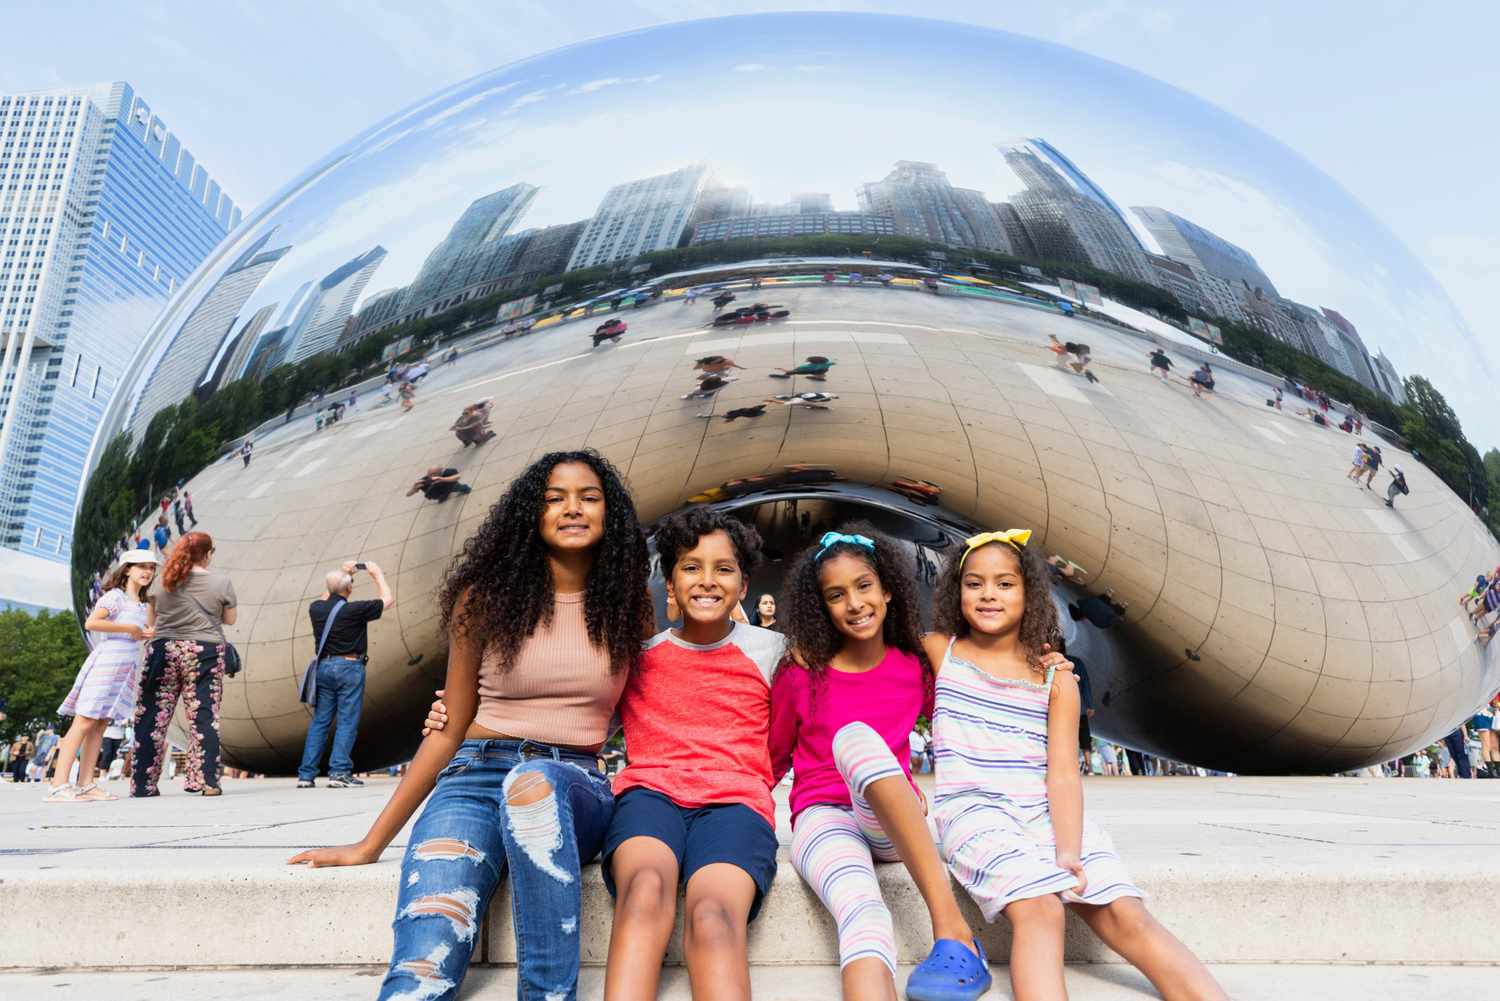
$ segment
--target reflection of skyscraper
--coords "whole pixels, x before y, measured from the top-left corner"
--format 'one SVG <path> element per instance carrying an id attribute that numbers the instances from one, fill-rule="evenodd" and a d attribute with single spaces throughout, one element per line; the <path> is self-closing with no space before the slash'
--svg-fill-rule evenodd
<path id="1" fill-rule="evenodd" d="M 282 326 L 263 334 L 252 350 L 244 369 L 243 378 L 259 382 L 267 373 L 279 363 L 285 338 L 289 328 Z"/>
<path id="2" fill-rule="evenodd" d="M 1147 259 L 1144 250 L 1118 206 L 1070 160 L 1044 140 L 1033 138 L 999 144 L 1007 164 L 1026 187 L 1009 199 L 1041 258 L 1075 261 L 1142 282 L 1155 283 L 1156 276 Z"/>
<path id="3" fill-rule="evenodd" d="M 360 340 L 400 314 L 406 301 L 407 287 L 382 290 L 367 299 L 353 319 L 347 339 L 351 343 Z M 345 342 L 341 341 L 339 345 L 341 349 Z"/>
<path id="4" fill-rule="evenodd" d="M 703 223 L 695 227 L 691 241 L 692 245 L 735 239 L 786 237 L 831 234 L 893 235 L 896 231 L 892 217 L 861 212 L 809 212 L 785 215 L 754 215 L 734 217 Z"/>
<path id="5" fill-rule="evenodd" d="M 1405 404 L 1406 396 L 1403 380 L 1383 350 L 1378 352 L 1374 360 L 1375 366 L 1380 378 L 1381 392 L 1398 405 Z"/>
<path id="6" fill-rule="evenodd" d="M 445 239 L 430 252 L 418 274 L 409 287 L 407 303 L 416 306 L 447 295 L 469 283 L 467 277 L 475 266 L 476 256 L 482 256 L 485 245 L 504 239 L 539 190 L 531 184 L 519 183 L 473 201 L 453 225 Z"/>
<path id="7" fill-rule="evenodd" d="M 529 238 L 512 268 L 512 274 L 523 279 L 560 275 L 567 270 L 568 262 L 587 225 L 587 219 L 575 222 L 550 226 L 537 230 L 528 231 Z"/>
<path id="8" fill-rule="evenodd" d="M 1167 256 L 1204 270 L 1234 285 L 1242 283 L 1253 289 L 1260 288 L 1273 297 L 1278 295 L 1277 290 L 1249 252 L 1184 218 L 1162 208 L 1145 206 L 1133 206 L 1132 210 Z"/>
<path id="9" fill-rule="evenodd" d="M 1328 307 L 1323 307 L 1322 311 L 1325 317 L 1335 328 L 1355 369 L 1354 374 L 1357 380 L 1371 390 L 1380 391 L 1379 379 L 1376 371 L 1376 367 L 1354 325 L 1339 312 Z"/>
<path id="10" fill-rule="evenodd" d="M 1000 218 L 980 191 L 952 187 L 945 173 L 934 164 L 914 161 L 898 161 L 890 173 L 881 181 L 863 184 L 857 191 L 859 205 L 866 214 L 892 216 L 898 233 L 950 246 L 992 250 L 1011 254 L 1012 249 Z"/>
<path id="11" fill-rule="evenodd" d="M 183 401 L 209 374 L 208 369 L 219 354 L 242 307 L 274 266 L 291 248 L 285 247 L 270 251 L 262 250 L 272 234 L 269 230 L 245 250 L 206 292 L 171 338 L 156 346 L 157 361 L 134 406 L 126 428 L 138 441 L 157 412 Z"/>
<path id="12" fill-rule="evenodd" d="M 323 278 L 312 291 L 301 317 L 300 329 L 294 329 L 292 338 L 282 350 L 286 361 L 294 364 L 314 355 L 334 348 L 359 296 L 387 254 L 385 248 L 378 246 L 347 262 Z"/>
<path id="13" fill-rule="evenodd" d="M 1014 206 L 1007 202 L 992 203 L 994 210 L 1006 235 L 1010 248 L 1010 253 L 1018 257 L 1029 259 L 1038 259 L 1038 253 Z"/>
<path id="14" fill-rule="evenodd" d="M 227 353 L 227 361 L 217 367 L 211 365 L 209 375 L 205 382 L 213 388 L 232 382 L 240 378 L 249 359 L 272 315 L 277 304 L 272 303 L 259 309 L 243 326 L 231 344 L 227 344 L 228 351 L 221 351 L 221 358 Z"/>
<path id="15" fill-rule="evenodd" d="M 0 269 L 0 563 L 0 580 L 45 577 L 51 571 L 33 560 L 66 561 L 72 534 L 74 506 L 85 458 L 101 414 L 164 301 L 239 221 L 240 211 L 129 84 L 119 82 L 94 88 L 0 96 L 0 242 L 8 248 Z M 0 607 L 11 595 L 0 589 Z"/>
<path id="16" fill-rule="evenodd" d="M 676 246 L 694 210 L 705 180 L 706 168 L 699 163 L 669 173 L 623 183 L 608 190 L 592 218 L 588 222 L 569 260 L 568 271 L 590 267 L 634 257 L 640 254 Z"/>

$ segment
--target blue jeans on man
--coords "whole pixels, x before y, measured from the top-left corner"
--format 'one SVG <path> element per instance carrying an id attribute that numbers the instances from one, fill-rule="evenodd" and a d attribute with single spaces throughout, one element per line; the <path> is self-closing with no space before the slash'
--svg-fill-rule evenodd
<path id="1" fill-rule="evenodd" d="M 317 667 L 315 713 L 306 737 L 302 759 L 298 771 L 299 780 L 315 780 L 331 729 L 335 732 L 328 770 L 330 776 L 348 776 L 352 774 L 352 751 L 357 735 L 361 713 L 365 680 L 365 666 L 361 659 L 343 656 L 328 656 L 320 660 Z"/>

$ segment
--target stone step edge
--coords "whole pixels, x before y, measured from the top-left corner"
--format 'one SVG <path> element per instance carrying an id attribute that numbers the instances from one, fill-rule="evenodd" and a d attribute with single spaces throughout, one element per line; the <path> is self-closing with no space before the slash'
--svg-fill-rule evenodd
<path id="1" fill-rule="evenodd" d="M 384 964 L 389 955 L 397 866 L 388 863 L 359 869 L 315 870 L 259 866 L 247 872 L 68 868 L 0 873 L 0 968 L 179 966 L 189 956 L 194 967 Z M 1395 963 L 1418 964 L 1494 963 L 1495 951 L 1472 935 L 1467 911 L 1475 899 L 1494 899 L 1500 892 L 1500 866 L 1479 865 L 1476 872 L 1416 864 L 1378 870 L 1323 866 L 1215 866 L 1197 863 L 1136 865 L 1133 874 L 1154 914 L 1208 963 Z M 829 915 L 789 865 L 783 865 L 750 936 L 751 960 L 758 965 L 824 965 L 837 961 L 836 940 Z M 930 932 L 921 900 L 901 865 L 882 865 L 878 870 L 884 896 L 893 913 L 900 961 L 917 962 L 930 946 Z M 109 908 L 87 909 L 65 950 L 25 919 L 41 893 L 110 900 Z M 585 869 L 582 957 L 585 964 L 598 965 L 606 956 L 611 903 L 594 866 Z M 503 887 L 484 922 L 476 960 L 503 964 L 513 959 L 509 898 Z M 1070 961 L 1118 962 L 1075 917 L 1069 919 L 1067 951 Z M 958 896 L 994 959 L 1002 962 L 1009 954 L 1009 925 L 985 926 L 961 889 Z M 681 963 L 680 916 L 667 962 Z M 158 914 L 153 923 L 124 922 L 116 914 Z"/>

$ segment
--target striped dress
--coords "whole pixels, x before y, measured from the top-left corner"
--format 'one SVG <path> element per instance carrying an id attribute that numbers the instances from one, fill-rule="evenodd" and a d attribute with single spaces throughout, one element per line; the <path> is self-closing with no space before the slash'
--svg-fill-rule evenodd
<path id="1" fill-rule="evenodd" d="M 936 766 L 935 820 L 941 849 L 953 875 L 968 891 L 988 921 L 993 922 L 1012 901 L 1060 893 L 1066 902 L 1101 905 L 1126 896 L 1141 897 L 1107 834 L 1084 817 L 1081 854 L 1087 882 L 1082 898 L 1073 892 L 1077 878 L 1055 864 L 1055 842 L 1046 790 L 1048 712 L 1052 673 L 1041 683 L 997 678 L 954 653 L 951 640 L 937 679 L 933 731 Z"/>
<path id="2" fill-rule="evenodd" d="M 136 703 L 144 643 L 123 633 L 94 633 L 93 648 L 78 673 L 73 687 L 57 711 L 62 716 L 73 715 L 122 723 L 132 720 Z M 132 624 L 143 627 L 147 624 L 148 608 L 147 603 L 131 601 L 122 589 L 112 589 L 101 596 L 96 608 L 104 608 L 111 622 Z"/>

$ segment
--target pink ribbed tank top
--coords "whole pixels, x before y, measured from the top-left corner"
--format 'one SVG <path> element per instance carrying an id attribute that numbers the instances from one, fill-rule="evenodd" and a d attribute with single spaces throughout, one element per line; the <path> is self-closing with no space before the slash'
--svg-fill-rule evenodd
<path id="1" fill-rule="evenodd" d="M 583 593 L 556 594 L 551 624 L 539 624 L 522 645 L 509 672 L 502 672 L 498 656 L 491 650 L 482 657 L 478 672 L 479 701 L 474 722 L 492 731 L 545 743 L 588 748 L 602 744 L 608 736 L 608 727 L 627 680 L 628 669 L 611 673 L 608 651 L 591 643 L 587 634 Z"/>

